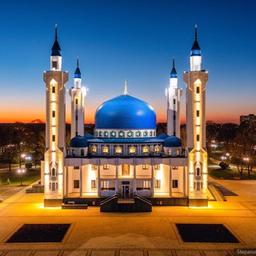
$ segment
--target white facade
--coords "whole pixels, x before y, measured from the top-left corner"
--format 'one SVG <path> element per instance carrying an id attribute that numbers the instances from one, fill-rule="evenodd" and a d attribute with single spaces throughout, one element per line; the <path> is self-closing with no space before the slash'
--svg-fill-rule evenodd
<path id="1" fill-rule="evenodd" d="M 67 148 L 65 138 L 65 84 L 68 79 L 68 74 L 62 71 L 62 59 L 56 35 L 52 51 L 50 70 L 44 73 L 44 79 L 46 86 L 46 148 L 45 157 L 42 167 L 42 178 L 45 190 L 45 205 L 51 205 L 49 201 L 74 200 L 82 200 L 86 202 L 94 198 L 99 200 L 116 195 L 122 198 L 130 198 L 136 195 L 152 200 L 159 199 L 157 204 L 162 204 L 162 199 L 167 199 L 167 204 L 182 200 L 192 205 L 207 206 L 207 153 L 205 149 L 205 95 L 208 73 L 202 70 L 201 61 L 202 63 L 201 51 L 198 44 L 196 31 L 195 41 L 191 50 L 190 63 L 190 72 L 185 72 L 183 78 L 187 86 L 186 91 L 187 147 L 182 149 L 180 137 L 180 110 L 181 90 L 178 86 L 177 74 L 174 65 L 170 78 L 170 84 L 166 91 L 167 101 L 167 134 L 156 135 L 156 116 L 153 108 L 147 103 L 128 94 L 127 85 L 123 95 L 110 99 L 99 107 L 95 115 L 95 120 L 98 114 L 98 126 L 96 121 L 93 135 L 84 134 L 84 116 L 86 89 L 82 87 L 80 70 L 78 65 L 75 73 L 74 86 L 70 89 L 71 103 L 71 140 Z"/>

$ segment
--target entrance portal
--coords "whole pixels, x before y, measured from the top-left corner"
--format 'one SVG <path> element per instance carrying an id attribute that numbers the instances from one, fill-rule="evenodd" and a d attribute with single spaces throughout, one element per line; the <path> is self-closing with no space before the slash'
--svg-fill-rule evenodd
<path id="1" fill-rule="evenodd" d="M 129 198 L 130 196 L 130 181 L 122 181 L 121 190 L 121 197 L 124 198 Z"/>

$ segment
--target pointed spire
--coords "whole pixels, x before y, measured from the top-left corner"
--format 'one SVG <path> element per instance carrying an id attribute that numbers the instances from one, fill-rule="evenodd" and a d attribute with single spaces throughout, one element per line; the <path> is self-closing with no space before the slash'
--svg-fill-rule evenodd
<path id="1" fill-rule="evenodd" d="M 57 24 L 55 24 L 55 41 L 59 40 L 58 39 L 57 28 Z"/>
<path id="2" fill-rule="evenodd" d="M 79 59 L 77 56 L 77 66 L 74 74 L 74 78 L 81 78 L 81 74 L 79 64 Z"/>
<path id="3" fill-rule="evenodd" d="M 195 41 L 199 40 L 198 39 L 198 33 L 197 28 L 197 24 L 195 24 Z"/>
<path id="4" fill-rule="evenodd" d="M 125 80 L 124 89 L 124 93 L 122 94 L 127 95 L 128 93 L 128 85 L 127 80 Z"/>
<path id="5" fill-rule="evenodd" d="M 57 26 L 57 23 L 55 26 L 55 35 L 54 39 L 55 39 L 51 50 L 52 52 L 51 51 L 51 56 L 61 56 L 61 50 L 60 46 L 58 42 Z"/>
<path id="6" fill-rule="evenodd" d="M 201 56 L 201 51 L 198 41 L 198 28 L 196 23 L 195 25 L 194 38 L 194 42 L 192 47 L 191 50 L 191 56 Z"/>
<path id="7" fill-rule="evenodd" d="M 173 64 L 172 69 L 170 74 L 170 78 L 177 78 L 177 74 L 175 66 L 175 60 L 173 57 Z"/>

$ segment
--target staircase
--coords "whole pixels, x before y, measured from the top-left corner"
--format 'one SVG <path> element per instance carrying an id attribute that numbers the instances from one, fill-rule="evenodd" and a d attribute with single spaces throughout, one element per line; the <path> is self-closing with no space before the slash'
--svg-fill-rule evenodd
<path id="1" fill-rule="evenodd" d="M 148 200 L 146 198 L 135 195 L 131 198 L 119 198 L 117 194 L 115 195 L 107 198 L 100 202 L 100 211 L 103 212 L 151 212 L 152 210 L 152 203 Z"/>

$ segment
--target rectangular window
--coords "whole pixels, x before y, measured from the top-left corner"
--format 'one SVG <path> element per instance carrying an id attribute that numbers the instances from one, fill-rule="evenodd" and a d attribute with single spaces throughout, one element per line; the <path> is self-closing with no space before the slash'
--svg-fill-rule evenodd
<path id="1" fill-rule="evenodd" d="M 104 170 L 108 170 L 109 168 L 110 167 L 106 164 L 104 164 L 103 167 Z"/>
<path id="2" fill-rule="evenodd" d="M 76 99 L 75 102 L 76 106 L 78 103 L 78 99 Z"/>
<path id="3" fill-rule="evenodd" d="M 149 169 L 148 168 L 148 167 L 145 163 L 143 166 L 142 164 L 142 169 L 145 170 Z"/>
<path id="4" fill-rule="evenodd" d="M 52 93 L 55 93 L 55 86 L 52 86 Z"/>
<path id="5" fill-rule="evenodd" d="M 55 135 L 52 135 L 52 142 L 55 142 Z"/>
<path id="6" fill-rule="evenodd" d="M 56 169 L 54 168 L 52 168 L 52 173 L 50 174 L 54 177 L 56 177 Z"/>
<path id="7" fill-rule="evenodd" d="M 51 186 L 51 190 L 54 191 L 55 191 L 56 187 L 55 186 L 56 183 L 54 182 L 50 183 L 53 184 Z"/>
<path id="8" fill-rule="evenodd" d="M 172 188 L 178 188 L 178 180 L 172 180 Z"/>
<path id="9" fill-rule="evenodd" d="M 176 115 L 174 113 L 173 115 L 173 119 L 175 122 L 176 118 Z"/>
<path id="10" fill-rule="evenodd" d="M 54 119 L 55 115 L 55 111 L 52 111 L 52 116 Z"/>
<path id="11" fill-rule="evenodd" d="M 101 181 L 101 190 L 108 189 L 109 187 L 109 181 Z"/>
<path id="12" fill-rule="evenodd" d="M 74 166 L 74 169 L 80 169 L 79 166 Z"/>
<path id="13" fill-rule="evenodd" d="M 126 164 L 123 164 L 122 167 L 122 176 L 130 176 L 130 165 Z"/>
<path id="14" fill-rule="evenodd" d="M 200 87 L 198 85 L 196 88 L 196 93 L 198 93 L 199 95 L 200 91 Z"/>
<path id="15" fill-rule="evenodd" d="M 96 180 L 91 180 L 91 189 L 96 189 Z"/>
<path id="16" fill-rule="evenodd" d="M 109 153 L 109 147 L 107 146 L 103 146 L 102 149 L 102 153 L 107 154 Z"/>
<path id="17" fill-rule="evenodd" d="M 196 112 L 196 116 L 199 117 L 199 113 L 200 113 L 198 109 Z"/>
<path id="18" fill-rule="evenodd" d="M 151 187 L 151 181 L 147 180 L 144 180 L 143 183 L 143 189 L 150 189 Z"/>
<path id="19" fill-rule="evenodd" d="M 52 67 L 53 69 L 57 69 L 57 61 L 52 61 Z"/>
<path id="20" fill-rule="evenodd" d="M 198 142 L 200 140 L 200 136 L 198 134 L 196 138 L 197 140 Z"/>
<path id="21" fill-rule="evenodd" d="M 161 180 L 160 179 L 156 179 L 155 182 L 155 188 L 160 189 L 161 185 Z"/>
<path id="22" fill-rule="evenodd" d="M 79 189 L 80 187 L 80 181 L 79 180 L 75 180 L 74 179 L 73 184 L 74 189 Z"/>
<path id="23" fill-rule="evenodd" d="M 173 104 L 175 105 L 176 104 L 176 100 L 174 98 L 173 100 Z"/>
<path id="24" fill-rule="evenodd" d="M 154 165 L 154 170 L 160 170 L 160 165 Z"/>

